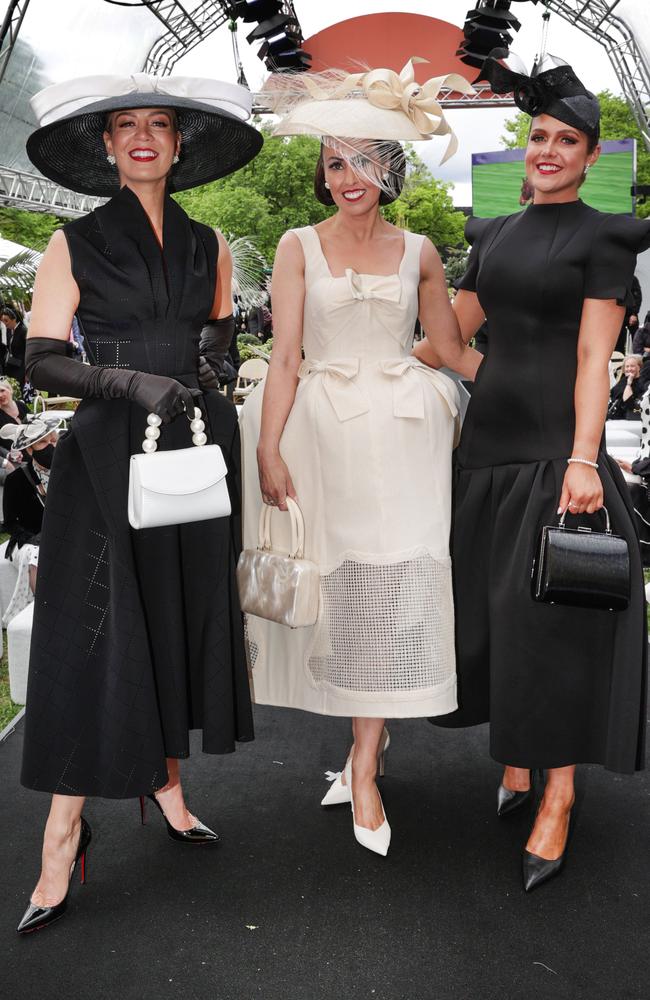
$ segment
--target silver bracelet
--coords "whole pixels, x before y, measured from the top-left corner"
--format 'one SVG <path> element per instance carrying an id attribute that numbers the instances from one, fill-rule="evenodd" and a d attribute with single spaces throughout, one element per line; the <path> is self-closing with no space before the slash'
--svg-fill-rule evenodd
<path id="1" fill-rule="evenodd" d="M 575 463 L 584 464 L 595 469 L 598 469 L 598 463 L 582 458 L 574 458 L 572 457 L 567 459 L 567 464 Z"/>

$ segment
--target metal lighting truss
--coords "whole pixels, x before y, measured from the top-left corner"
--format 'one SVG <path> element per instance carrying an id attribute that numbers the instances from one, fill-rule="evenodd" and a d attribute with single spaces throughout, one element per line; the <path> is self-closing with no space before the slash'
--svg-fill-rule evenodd
<path id="1" fill-rule="evenodd" d="M 203 0 L 191 12 L 187 11 L 179 0 L 148 0 L 146 5 L 165 27 L 165 33 L 156 40 L 148 54 L 143 67 L 144 71 L 156 75 L 169 75 L 178 60 L 232 17 L 231 5 L 213 0 Z"/>
<path id="2" fill-rule="evenodd" d="M 103 199 L 75 193 L 41 176 L 0 166 L 0 204 L 36 211 L 50 212 L 63 217 L 76 217 L 86 214 L 102 203 Z"/>
<path id="3" fill-rule="evenodd" d="M 234 3 L 230 3 L 225 0 L 204 0 L 190 12 L 186 11 L 180 0 L 147 0 L 146 5 L 165 26 L 166 31 L 153 45 L 146 59 L 143 70 L 156 75 L 169 75 L 179 59 L 227 21 L 236 20 Z M 283 13 L 298 20 L 292 0 L 283 0 Z"/>
<path id="4" fill-rule="evenodd" d="M 4 19 L 0 28 L 0 82 L 3 77 L 17 38 L 26 11 L 30 0 L 10 0 Z"/>
<path id="5" fill-rule="evenodd" d="M 606 49 L 623 89 L 625 96 L 642 133 L 646 146 L 650 151 L 650 70 L 629 26 L 612 12 L 621 0 L 552 0 L 542 0 L 547 9 L 553 11 L 597 41 Z"/>

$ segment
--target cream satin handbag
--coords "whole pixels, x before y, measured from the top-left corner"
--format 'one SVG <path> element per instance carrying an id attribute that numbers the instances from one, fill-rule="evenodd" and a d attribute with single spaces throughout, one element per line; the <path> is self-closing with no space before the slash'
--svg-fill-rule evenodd
<path id="1" fill-rule="evenodd" d="M 293 628 L 311 626 L 316 622 L 319 608 L 320 582 L 320 571 L 316 564 L 303 558 L 304 546 L 304 521 L 299 506 L 287 496 L 288 515 L 291 520 L 291 552 L 287 555 L 272 551 L 271 530 L 271 517 L 274 507 L 264 504 L 260 513 L 258 545 L 257 550 L 247 549 L 240 554 L 237 570 L 237 576 L 241 607 L 246 613 Z"/>
<path id="2" fill-rule="evenodd" d="M 191 424 L 193 447 L 156 453 L 161 421 L 156 414 L 148 414 L 142 454 L 131 456 L 128 495 L 128 519 L 132 528 L 139 529 L 187 523 L 228 516 L 232 512 L 226 478 L 227 468 L 221 449 L 218 445 L 208 445 L 200 410 L 196 407 Z"/>

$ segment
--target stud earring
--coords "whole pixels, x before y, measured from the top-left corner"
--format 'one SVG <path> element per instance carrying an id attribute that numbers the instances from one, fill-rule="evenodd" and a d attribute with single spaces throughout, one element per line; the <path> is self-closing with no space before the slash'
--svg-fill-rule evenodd
<path id="1" fill-rule="evenodd" d="M 330 188 L 330 184 L 327 182 L 326 183 L 325 181 L 324 186 L 328 191 Z"/>
<path id="2" fill-rule="evenodd" d="M 108 163 L 112 166 L 115 166 L 116 162 L 116 157 L 112 154 L 108 154 L 106 158 Z"/>
<path id="3" fill-rule="evenodd" d="M 173 164 L 177 164 L 179 161 L 179 157 L 178 153 L 176 153 L 173 158 L 172 162 Z"/>

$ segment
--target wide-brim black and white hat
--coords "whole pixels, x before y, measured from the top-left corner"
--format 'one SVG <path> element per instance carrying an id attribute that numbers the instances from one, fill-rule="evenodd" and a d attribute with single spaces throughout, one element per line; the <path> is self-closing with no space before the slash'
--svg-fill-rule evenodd
<path id="1" fill-rule="evenodd" d="M 19 424 L 7 423 L 0 428 L 0 438 L 11 443 L 12 449 L 21 451 L 37 443 L 54 431 L 59 429 L 63 423 L 62 418 L 38 414 L 40 415 L 27 415 L 25 423 Z"/>
<path id="2" fill-rule="evenodd" d="M 263 142 L 261 134 L 247 122 L 252 110 L 252 94 L 240 85 L 210 79 L 181 77 L 157 77 L 139 73 L 129 76 L 94 76 L 78 78 L 45 88 L 30 100 L 40 126 L 27 140 L 27 152 L 31 161 L 43 175 L 61 185 L 83 194 L 110 197 L 119 192 L 119 177 L 115 167 L 108 163 L 103 138 L 108 113 L 115 111 L 149 107 L 174 109 L 177 114 L 181 139 L 179 162 L 173 166 L 169 180 L 170 191 L 179 191 L 198 186 L 227 175 L 248 163 L 259 151 Z"/>

